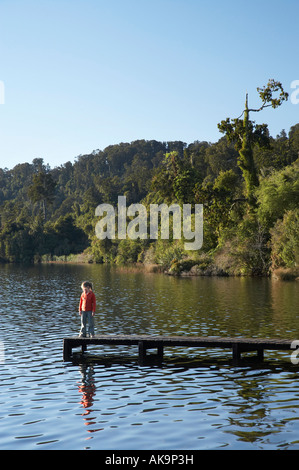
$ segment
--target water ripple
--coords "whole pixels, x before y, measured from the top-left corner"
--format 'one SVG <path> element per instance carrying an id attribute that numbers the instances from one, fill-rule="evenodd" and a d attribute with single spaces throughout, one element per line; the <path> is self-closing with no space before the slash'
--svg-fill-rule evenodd
<path id="1" fill-rule="evenodd" d="M 96 321 L 97 332 L 111 333 L 190 334 L 208 335 L 289 336 L 299 337 L 299 327 L 294 320 L 299 307 L 294 284 L 272 285 L 269 280 L 219 279 L 176 279 L 158 275 L 125 274 L 99 266 L 45 266 L 24 268 L 0 265 L 0 280 L 3 285 L 15 285 L 14 309 L 8 306 L 9 292 L 2 292 L 1 333 L 5 351 L 5 361 L 0 366 L 0 449 L 279 449 L 299 449 L 299 394 L 296 387 L 299 370 L 291 365 L 288 356 L 275 352 L 269 353 L 263 366 L 246 363 L 234 368 L 230 362 L 231 352 L 166 348 L 163 366 L 138 366 L 136 348 L 125 347 L 91 348 L 83 361 L 80 355 L 71 363 L 62 363 L 62 337 L 78 333 L 79 326 L 77 307 L 82 279 L 91 279 L 94 283 L 99 305 Z"/>

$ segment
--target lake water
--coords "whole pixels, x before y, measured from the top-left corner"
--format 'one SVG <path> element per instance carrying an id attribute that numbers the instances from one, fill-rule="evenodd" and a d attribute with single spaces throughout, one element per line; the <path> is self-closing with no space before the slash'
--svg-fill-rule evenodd
<path id="1" fill-rule="evenodd" d="M 1 294 L 0 339 L 0 449 L 139 449 L 230 449 L 299 449 L 299 366 L 292 364 L 290 358 L 291 352 L 265 351 L 264 363 L 256 363 L 249 357 L 237 366 L 232 365 L 230 350 L 165 348 L 163 363 L 139 366 L 137 347 L 113 346 L 90 347 L 83 358 L 78 350 L 72 362 L 62 362 L 62 338 L 78 334 L 80 319 L 77 309 L 83 280 L 92 280 L 98 304 L 95 322 L 97 334 L 166 334 L 238 336 L 299 339 L 299 311 L 298 282 L 279 282 L 266 279 L 220 278 L 177 278 L 159 274 L 133 273 L 98 265 L 45 265 L 28 267 L 0 265 Z"/>

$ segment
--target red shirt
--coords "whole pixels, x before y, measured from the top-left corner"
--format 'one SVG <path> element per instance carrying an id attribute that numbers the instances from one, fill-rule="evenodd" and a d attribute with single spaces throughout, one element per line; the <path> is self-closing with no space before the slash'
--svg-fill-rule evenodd
<path id="1" fill-rule="evenodd" d="M 79 311 L 90 311 L 95 312 L 96 308 L 96 301 L 95 294 L 91 291 L 87 294 L 86 294 L 83 292 L 80 299 L 79 307 Z"/>

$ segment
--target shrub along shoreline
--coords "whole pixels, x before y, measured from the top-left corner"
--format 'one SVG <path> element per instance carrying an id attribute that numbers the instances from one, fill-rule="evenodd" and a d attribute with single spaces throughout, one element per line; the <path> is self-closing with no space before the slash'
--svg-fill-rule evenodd
<path id="1" fill-rule="evenodd" d="M 183 277 L 198 277 L 202 276 L 209 277 L 215 276 L 222 277 L 252 277 L 253 275 L 244 274 L 225 271 L 211 260 L 204 255 L 199 259 L 186 259 L 179 261 L 175 259 L 172 260 L 169 267 L 153 263 L 144 263 L 140 262 L 123 264 L 105 264 L 120 271 L 127 272 L 157 273 L 174 276 Z M 46 256 L 39 262 L 42 264 L 99 264 L 94 261 L 92 255 L 85 253 L 80 254 L 56 257 L 51 258 Z M 299 267 L 292 268 L 278 268 L 267 274 L 261 275 L 257 277 L 270 277 L 275 280 L 286 281 L 299 281 Z"/>

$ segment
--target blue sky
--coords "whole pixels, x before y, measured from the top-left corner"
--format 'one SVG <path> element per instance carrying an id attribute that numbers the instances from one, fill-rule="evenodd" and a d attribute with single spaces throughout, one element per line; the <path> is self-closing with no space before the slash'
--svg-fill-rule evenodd
<path id="1" fill-rule="evenodd" d="M 0 168 L 11 168 L 19 163 L 30 162 L 35 158 L 43 158 L 52 168 L 73 160 L 76 156 L 104 148 L 109 145 L 141 139 L 162 141 L 181 140 L 188 144 L 196 140 L 216 142 L 221 136 L 216 124 L 226 117 L 238 117 L 243 109 L 246 90 L 249 94 L 249 107 L 259 106 L 256 86 L 262 87 L 271 78 L 281 81 L 286 91 L 292 94 L 291 83 L 299 79 L 298 60 L 299 36 L 298 32 L 299 0 L 254 0 L 250 2 L 239 0 L 0 0 L 0 83 L 5 102 L 0 105 Z M 277 110 L 270 109 L 251 116 L 259 123 L 268 122 L 271 135 L 275 136 L 299 122 L 299 104 L 293 104 L 290 100 Z"/>

